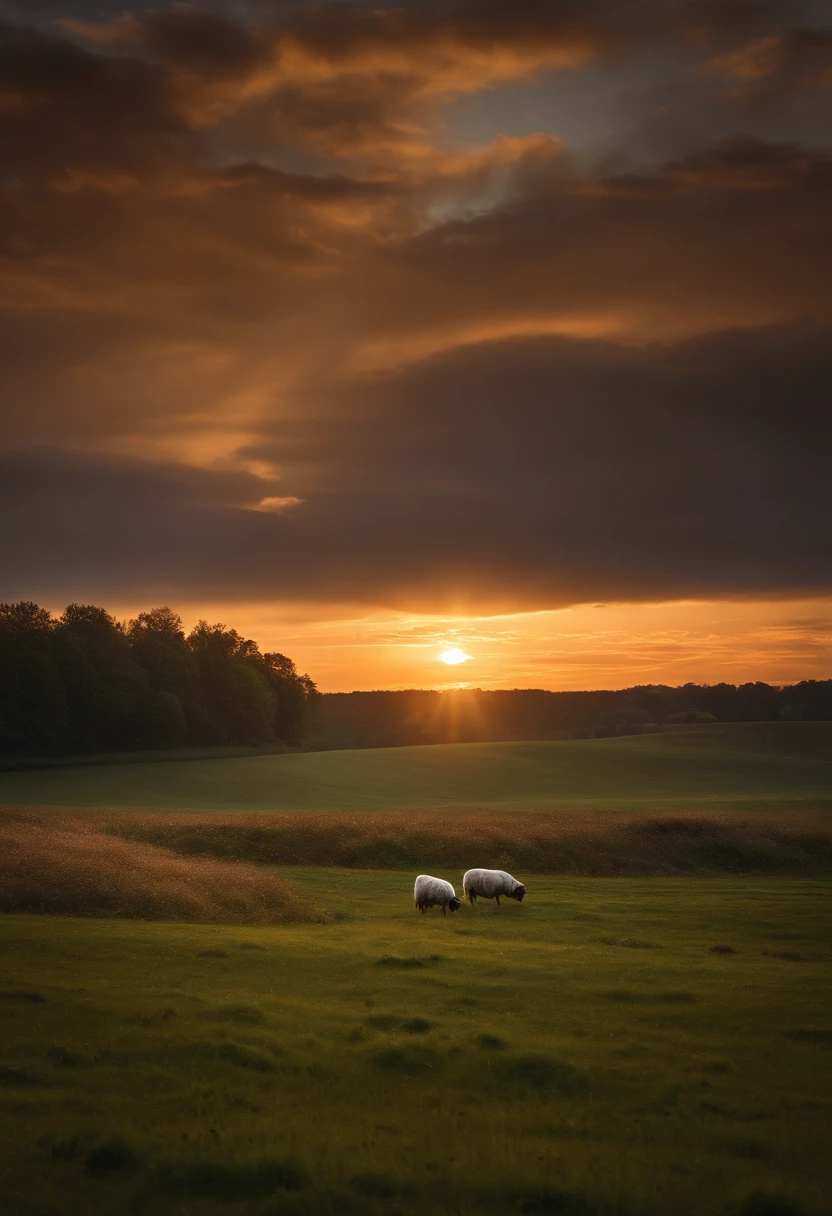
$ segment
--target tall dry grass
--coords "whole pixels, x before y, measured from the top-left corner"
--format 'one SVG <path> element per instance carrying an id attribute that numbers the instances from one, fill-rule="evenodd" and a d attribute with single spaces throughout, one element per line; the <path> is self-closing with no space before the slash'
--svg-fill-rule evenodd
<path id="1" fill-rule="evenodd" d="M 324 916 L 292 883 L 273 871 L 255 865 L 176 854 L 159 845 L 117 836 L 78 815 L 15 808 L 0 811 L 0 912 L 32 912 L 74 916 L 260 925 L 323 920 Z"/>
<path id="2" fill-rule="evenodd" d="M 333 866 L 371 868 L 466 868 L 477 865 L 529 872 L 594 876 L 651 876 L 719 873 L 818 876 L 832 874 L 832 825 L 820 815 L 759 813 L 745 818 L 729 815 L 677 813 L 628 816 L 590 812 L 548 814 L 450 811 L 446 813 L 265 813 L 196 815 L 187 813 L 101 813 L 96 817 L 106 831 L 122 838 L 155 844 L 187 856 L 205 856 L 279 866 Z"/>

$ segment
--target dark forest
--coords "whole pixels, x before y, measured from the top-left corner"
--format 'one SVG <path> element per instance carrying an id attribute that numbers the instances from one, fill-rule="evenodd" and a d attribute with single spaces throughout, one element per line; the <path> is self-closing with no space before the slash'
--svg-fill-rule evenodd
<path id="1" fill-rule="evenodd" d="M 31 601 L 0 605 L 0 757 L 6 760 L 209 747 L 286 745 L 319 748 L 363 748 L 458 742 L 599 738 L 645 733 L 669 726 L 717 721 L 832 720 L 832 681 L 807 681 L 784 687 L 761 683 L 637 687 L 614 691 L 556 692 L 541 690 L 410 690 L 319 694 L 312 680 L 282 653 L 264 651 L 230 627 L 201 621 L 186 636 L 179 616 L 168 607 L 157 607 L 123 623 L 97 606 L 70 604 L 58 618 Z"/>
<path id="2" fill-rule="evenodd" d="M 256 644 L 223 625 L 200 622 L 186 637 L 180 617 L 167 607 L 154 608 L 123 624 L 98 606 L 70 604 L 59 618 L 31 601 L 0 605 L 0 757 L 32 757 L 231 745 L 301 744 L 317 690 L 307 675 L 299 675 L 292 660 L 279 653 L 262 653 Z"/>
<path id="3" fill-rule="evenodd" d="M 320 698 L 311 735 L 314 744 L 327 747 L 385 747 L 428 743 L 597 738 L 646 733 L 668 726 L 716 721 L 832 720 L 832 681 L 806 681 L 783 688 L 763 683 L 635 687 L 616 691 L 557 692 L 538 690 L 381 691 L 327 694 Z"/>

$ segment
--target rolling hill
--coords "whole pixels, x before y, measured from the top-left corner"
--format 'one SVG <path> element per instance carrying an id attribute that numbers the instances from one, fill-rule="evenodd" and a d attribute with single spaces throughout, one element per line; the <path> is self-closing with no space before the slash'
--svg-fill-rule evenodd
<path id="1" fill-rule="evenodd" d="M 626 810 L 673 808 L 738 809 L 832 806 L 832 723 L 724 723 L 674 729 L 658 734 L 600 740 L 442 745 L 398 748 L 102 764 L 0 774 L 0 804 L 210 810 L 398 810 L 470 806 L 507 809 L 597 807 Z"/>

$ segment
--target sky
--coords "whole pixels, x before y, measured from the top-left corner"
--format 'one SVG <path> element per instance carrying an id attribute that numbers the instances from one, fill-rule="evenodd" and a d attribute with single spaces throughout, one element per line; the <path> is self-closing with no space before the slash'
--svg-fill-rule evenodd
<path id="1" fill-rule="evenodd" d="M 382 687 L 620 687 L 633 684 L 832 678 L 832 205 L 832 9 L 810 0 L 411 0 L 405 3 L 202 2 L 145 7 L 134 0 L 0 0 L 0 358 L 0 600 L 33 599 L 57 611 L 70 601 L 102 603 L 120 617 L 165 602 L 193 622 L 218 619 L 296 659 L 324 691 Z M 470 658 L 449 666 L 439 656 L 458 647 Z"/>

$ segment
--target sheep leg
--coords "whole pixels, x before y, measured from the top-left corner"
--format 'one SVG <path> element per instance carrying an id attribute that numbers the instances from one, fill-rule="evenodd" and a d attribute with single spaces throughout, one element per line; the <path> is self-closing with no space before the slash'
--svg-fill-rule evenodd
<path id="1" fill-rule="evenodd" d="M 495 896 L 496 900 L 497 906 L 500 906 L 500 895 L 498 894 Z"/>

